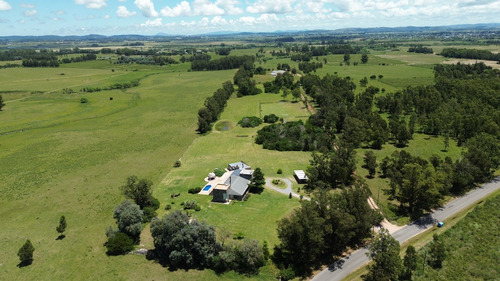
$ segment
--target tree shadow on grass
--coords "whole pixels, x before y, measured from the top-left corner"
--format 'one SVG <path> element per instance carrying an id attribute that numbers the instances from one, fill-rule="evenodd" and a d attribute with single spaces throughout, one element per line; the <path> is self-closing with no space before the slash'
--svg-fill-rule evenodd
<path id="1" fill-rule="evenodd" d="M 63 234 L 62 234 L 58 236 L 55 240 L 63 240 L 66 236 Z"/>
<path id="2" fill-rule="evenodd" d="M 21 268 L 24 267 L 28 266 L 32 264 L 33 260 L 28 260 L 30 261 L 23 261 L 18 264 L 17 267 Z"/>

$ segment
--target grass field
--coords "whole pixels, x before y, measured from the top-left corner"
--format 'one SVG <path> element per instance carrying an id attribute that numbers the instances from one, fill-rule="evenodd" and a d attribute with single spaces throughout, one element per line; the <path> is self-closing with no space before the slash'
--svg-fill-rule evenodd
<path id="1" fill-rule="evenodd" d="M 268 241 L 271 249 L 277 242 L 276 221 L 289 213 L 300 202 L 268 189 L 260 195 L 252 195 L 248 201 L 224 205 L 212 203 L 209 196 L 187 194 L 188 188 L 204 186 L 203 178 L 216 167 L 223 168 L 230 162 L 243 160 L 253 167 L 260 167 L 267 177 L 293 179 L 293 169 L 306 169 L 311 153 L 269 151 L 254 143 L 256 133 L 264 124 L 256 128 L 242 128 L 236 124 L 244 116 L 262 116 L 273 113 L 288 120 L 306 120 L 309 113 L 301 102 L 292 102 L 290 97 L 283 101 L 280 95 L 268 94 L 230 99 L 215 130 L 204 136 L 196 136 L 196 113 L 203 103 L 224 81 L 232 80 L 235 70 L 210 72 L 188 72 L 189 63 L 168 66 L 116 65 L 103 60 L 62 65 L 58 68 L 31 69 L 27 68 L 0 69 L 1 94 L 8 104 L 0 114 L 0 190 L 2 194 L 0 214 L 0 279 L 13 280 L 133 280 L 140 279 L 163 280 L 233 280 L 246 278 L 233 272 L 218 276 L 212 271 L 170 271 L 140 256 L 106 257 L 104 246 L 106 226 L 114 225 L 112 210 L 123 198 L 119 190 L 128 175 L 150 178 L 154 183 L 154 194 L 161 202 L 159 216 L 165 214 L 164 205 L 171 204 L 173 210 L 181 208 L 181 203 L 189 199 L 196 199 L 203 209 L 191 215 L 232 233 L 241 232 L 248 238 Z M 408 58 L 379 56 L 375 53 L 370 55 L 368 65 L 340 66 L 342 55 L 327 56 L 328 63 L 316 73 L 321 76 L 328 73 L 352 77 L 358 85 L 361 78 L 382 74 L 383 79 L 369 80 L 369 84 L 391 91 L 410 85 L 432 84 L 432 73 L 429 60 L 410 65 Z M 442 139 L 417 134 L 406 149 L 416 155 L 426 158 L 433 154 L 455 158 L 461 151 L 454 144 L 444 153 Z M 130 89 L 89 93 L 63 94 L 62 89 L 70 88 L 76 91 L 85 87 L 101 87 L 139 79 L 141 86 Z M 35 261 L 31 266 L 18 269 L 17 251 L 27 237 L 35 246 Z M 68 222 L 66 238 L 58 242 L 56 228 L 60 215 L 65 215 Z M 268 264 L 254 280 L 269 280 L 275 278 L 276 269 Z M 294 68 L 298 64 L 288 59 L 271 59 L 261 65 L 274 70 L 277 63 L 288 63 Z M 373 194 L 387 186 L 385 179 L 368 179 Z M 378 161 L 399 148 L 387 143 L 382 151 L 375 151 Z M 153 246 L 147 225 L 140 243 L 147 248 Z M 237 50 L 233 54 L 255 54 L 258 49 Z M 254 77 L 260 83 L 273 79 L 268 75 Z M 379 199 L 383 209 L 389 204 L 382 192 Z M 359 149 L 358 166 L 362 165 L 364 150 Z M 182 167 L 171 168 L 177 159 L 181 159 Z M 367 171 L 358 167 L 358 175 L 365 176 Z M 359 61 L 359 55 L 351 55 L 351 61 Z M 90 101 L 85 104 L 79 103 L 82 96 Z M 179 197 L 171 198 L 171 193 L 181 193 Z M 295 191 L 300 186 L 294 183 Z M 276 174 L 282 168 L 283 174 Z"/>

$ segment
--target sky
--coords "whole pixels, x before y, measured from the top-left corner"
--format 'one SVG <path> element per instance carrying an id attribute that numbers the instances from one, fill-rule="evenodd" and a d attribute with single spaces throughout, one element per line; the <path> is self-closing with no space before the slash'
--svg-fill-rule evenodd
<path id="1" fill-rule="evenodd" d="M 362 27 L 436 26 L 443 25 L 485 23 L 500 23 L 500 0 L 318 0 L 314 1 L 306 0 L 21 0 L 0 0 L 0 36 L 19 35 L 79 35 L 96 34 L 109 35 L 132 34 L 152 35 L 160 33 L 175 35 L 190 35 L 224 31 L 266 32 L 290 30 L 306 30 L 323 29 L 332 30 L 341 28 Z"/>

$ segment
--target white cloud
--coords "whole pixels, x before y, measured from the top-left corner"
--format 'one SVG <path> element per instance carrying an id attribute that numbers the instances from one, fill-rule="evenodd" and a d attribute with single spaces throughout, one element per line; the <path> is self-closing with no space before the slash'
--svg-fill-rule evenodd
<path id="1" fill-rule="evenodd" d="M 168 7 L 168 6 L 162 9 L 161 12 L 162 16 L 168 17 L 187 16 L 191 15 L 192 12 L 190 4 L 186 1 L 182 1 L 176 6 L 172 8 Z"/>
<path id="2" fill-rule="evenodd" d="M 12 9 L 11 5 L 7 2 L 3 0 L 0 0 L 0 11 L 5 11 L 10 10 Z"/>
<path id="3" fill-rule="evenodd" d="M 225 14 L 225 11 L 214 3 L 213 3 L 208 0 L 195 0 L 193 3 L 193 11 L 195 15 L 211 16 L 214 15 L 221 15 Z"/>
<path id="4" fill-rule="evenodd" d="M 100 9 L 108 5 L 106 3 L 107 0 L 75 0 L 75 3 L 80 5 L 84 5 L 87 7 L 85 8 L 94 9 Z"/>
<path id="5" fill-rule="evenodd" d="M 211 21 L 210 21 L 212 25 L 226 25 L 227 23 L 227 21 L 223 18 L 220 16 L 217 16 L 213 17 Z"/>
<path id="6" fill-rule="evenodd" d="M 109 19 L 112 17 L 108 14 L 104 16 L 104 19 Z"/>
<path id="7" fill-rule="evenodd" d="M 24 12 L 24 15 L 28 17 L 34 16 L 37 15 L 38 11 L 33 9 L 34 10 L 28 10 Z"/>
<path id="8" fill-rule="evenodd" d="M 19 5 L 23 8 L 28 9 L 34 9 L 36 6 L 34 4 L 30 4 L 22 3 Z"/>
<path id="9" fill-rule="evenodd" d="M 307 10 L 308 12 L 317 13 L 326 13 L 332 11 L 329 9 L 327 9 L 324 7 L 324 3 L 318 2 L 307 2 L 306 4 Z"/>
<path id="10" fill-rule="evenodd" d="M 148 20 L 140 25 L 142 27 L 159 27 L 163 25 L 162 22 L 162 18 L 157 18 L 153 20 Z"/>
<path id="11" fill-rule="evenodd" d="M 160 15 L 159 14 L 155 9 L 152 0 L 135 0 L 134 3 L 141 11 L 144 16 L 147 17 L 157 17 Z"/>
<path id="12" fill-rule="evenodd" d="M 123 18 L 131 17 L 132 16 L 136 15 L 136 12 L 134 11 L 132 12 L 128 11 L 126 7 L 124 6 L 119 6 L 116 12 L 117 16 Z"/>
<path id="13" fill-rule="evenodd" d="M 259 0 L 254 3 L 253 4 L 248 6 L 246 10 L 251 13 L 276 13 L 280 14 L 284 13 L 288 13 L 292 11 L 292 5 L 294 1 L 295 0 L 279 0 L 269 1 L 263 0 Z"/>
<path id="14" fill-rule="evenodd" d="M 118 0 L 118 2 L 122 2 L 122 3 L 127 1 L 125 0 Z"/>
<path id="15" fill-rule="evenodd" d="M 60 10 L 55 13 L 58 15 L 62 15 L 66 14 L 66 12 L 62 10 Z"/>
<path id="16" fill-rule="evenodd" d="M 262 14 L 259 18 L 248 16 L 239 18 L 238 21 L 242 24 L 249 26 L 251 26 L 259 24 L 268 24 L 279 21 L 279 18 L 275 15 L 277 14 Z"/>
<path id="17" fill-rule="evenodd" d="M 239 4 L 240 4 L 238 0 L 218 0 L 214 3 L 218 6 L 225 10 L 225 13 L 231 15 L 235 15 L 243 13 L 243 9 L 235 6 Z"/>

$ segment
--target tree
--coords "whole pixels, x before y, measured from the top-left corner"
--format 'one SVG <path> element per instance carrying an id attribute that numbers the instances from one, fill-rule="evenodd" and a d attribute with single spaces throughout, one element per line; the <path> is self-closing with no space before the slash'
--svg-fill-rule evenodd
<path id="1" fill-rule="evenodd" d="M 134 175 L 135 176 L 128 176 L 126 184 L 121 188 L 126 196 L 134 201 L 142 209 L 145 207 L 153 205 L 154 198 L 152 195 L 151 185 L 152 187 L 152 181 L 145 179 L 138 179 L 138 177 Z"/>
<path id="2" fill-rule="evenodd" d="M 191 220 L 186 214 L 179 211 L 175 211 L 163 217 L 162 219 L 154 218 L 151 224 L 151 232 L 154 242 L 155 248 L 154 252 L 161 262 L 175 268 L 181 268 L 185 269 L 196 268 L 206 268 L 212 265 L 213 259 L 217 254 L 220 248 L 219 244 L 216 240 L 216 236 L 214 227 L 195 220 Z"/>
<path id="3" fill-rule="evenodd" d="M 384 281 L 385 280 L 397 280 L 403 268 L 401 260 L 399 256 L 400 246 L 398 242 L 394 239 L 386 229 L 382 228 L 379 234 L 370 245 L 368 256 L 374 261 L 374 264 L 369 267 L 369 273 L 364 278 L 364 280 Z"/>
<path id="4" fill-rule="evenodd" d="M 350 54 L 349 53 L 345 53 L 344 56 L 344 62 L 349 62 L 350 60 Z"/>
<path id="5" fill-rule="evenodd" d="M 292 93 L 291 92 L 288 88 L 284 87 L 281 89 L 282 91 L 281 97 L 282 96 L 285 101 L 287 97 L 288 96 Z"/>
<path id="6" fill-rule="evenodd" d="M 260 168 L 256 168 L 253 173 L 251 182 L 249 185 L 249 191 L 253 193 L 256 193 L 260 194 L 264 190 L 265 180 L 264 175 L 261 169 Z"/>
<path id="7" fill-rule="evenodd" d="M 444 243 L 437 234 L 433 234 L 433 241 L 431 242 L 429 254 L 430 254 L 429 264 L 434 268 L 440 268 L 442 267 L 442 263 L 446 257 L 446 249 Z"/>
<path id="8" fill-rule="evenodd" d="M 0 95 L 0 112 L 5 105 L 5 103 L 4 103 L 2 95 Z"/>
<path id="9" fill-rule="evenodd" d="M 361 79 L 360 82 L 360 86 L 362 87 L 366 87 L 368 83 L 368 79 L 365 77 Z"/>
<path id="10" fill-rule="evenodd" d="M 259 268 L 265 265 L 266 260 L 264 254 L 263 249 L 256 240 L 245 239 L 240 242 L 235 241 L 225 246 L 223 250 L 219 253 L 218 258 L 215 259 L 217 263 L 216 266 L 219 271 L 228 270 L 234 270 L 240 273 L 243 273 L 248 276 L 251 275 L 258 274 Z"/>
<path id="11" fill-rule="evenodd" d="M 19 267 L 20 266 L 25 266 L 30 265 L 33 261 L 33 253 L 35 249 L 29 239 L 26 240 L 26 241 L 20 249 L 19 248 L 18 254 L 20 261 Z"/>
<path id="12" fill-rule="evenodd" d="M 124 201 L 114 209 L 114 218 L 116 219 L 119 231 L 126 234 L 130 237 L 136 242 L 139 242 L 140 236 L 142 229 L 142 223 L 143 213 L 138 206 L 128 199 Z"/>
<path id="13" fill-rule="evenodd" d="M 60 238 L 64 238 L 65 235 L 64 234 L 65 231 L 67 226 L 66 220 L 64 215 L 60 217 L 60 221 L 58 226 L 56 227 L 56 231 L 60 234 Z"/>
<path id="14" fill-rule="evenodd" d="M 366 64 L 368 62 L 368 58 L 367 54 L 362 54 L 361 58 L 361 62 L 364 64 Z"/>
<path id="15" fill-rule="evenodd" d="M 124 233 L 120 232 L 110 234 L 107 241 L 104 245 L 107 249 L 107 254 L 110 255 L 119 255 L 127 253 L 133 250 L 134 248 L 134 242 L 129 236 Z"/>
<path id="16" fill-rule="evenodd" d="M 296 101 L 299 99 L 300 99 L 301 95 L 301 92 L 300 87 L 297 87 L 293 89 L 292 92 L 292 96 L 295 102 Z"/>
<path id="17" fill-rule="evenodd" d="M 364 160 L 365 166 L 369 173 L 369 176 L 372 177 L 375 175 L 376 171 L 376 169 L 378 165 L 376 161 L 376 157 L 374 153 L 370 149 L 365 155 Z"/>
<path id="18" fill-rule="evenodd" d="M 476 182 L 481 182 L 486 180 L 490 178 L 493 174 L 494 170 L 498 168 L 500 164 L 500 144 L 497 139 L 493 136 L 486 133 L 482 133 L 475 136 L 467 141 L 466 146 L 468 149 L 464 156 L 464 158 L 468 160 L 473 166 L 477 167 L 477 173 L 473 175 Z"/>
<path id="19" fill-rule="evenodd" d="M 412 274 L 412 273 L 417 267 L 417 257 L 415 247 L 411 245 L 407 248 L 403 262 L 404 268 L 402 275 L 400 279 L 403 280 L 411 280 Z"/>

